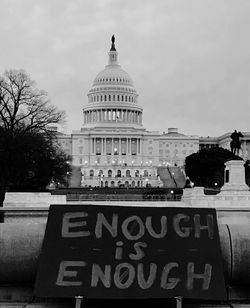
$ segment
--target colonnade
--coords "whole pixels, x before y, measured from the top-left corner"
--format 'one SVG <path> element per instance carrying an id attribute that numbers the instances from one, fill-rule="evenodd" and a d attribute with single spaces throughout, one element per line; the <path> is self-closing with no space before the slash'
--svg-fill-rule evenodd
<path id="1" fill-rule="evenodd" d="M 92 94 L 90 95 L 89 96 L 89 103 L 94 102 L 114 102 L 112 103 L 119 102 L 130 102 L 137 103 L 137 96 L 135 95 L 129 95 L 123 94 L 125 95 L 117 94 Z"/>
<path id="2" fill-rule="evenodd" d="M 84 122 L 85 124 L 89 123 L 108 122 L 116 122 L 127 123 L 142 124 L 142 113 L 143 112 L 134 110 L 128 109 L 99 109 L 95 110 L 90 110 L 84 111 Z"/>
<path id="3" fill-rule="evenodd" d="M 141 146 L 142 146 L 140 138 L 112 138 L 107 137 L 103 138 L 97 137 L 93 137 L 91 141 L 92 145 L 91 144 L 92 154 L 102 155 L 100 154 L 107 155 L 139 155 L 141 152 Z"/>

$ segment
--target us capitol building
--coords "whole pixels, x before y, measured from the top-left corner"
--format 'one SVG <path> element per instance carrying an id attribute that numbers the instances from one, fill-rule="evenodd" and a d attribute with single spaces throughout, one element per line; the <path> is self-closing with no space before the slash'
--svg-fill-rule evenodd
<path id="1" fill-rule="evenodd" d="M 83 109 L 83 127 L 78 131 L 74 131 L 69 135 L 58 133 L 58 142 L 65 152 L 72 156 L 72 165 L 79 170 L 80 178 L 78 185 L 83 187 L 87 186 L 114 187 L 136 187 L 161 186 L 162 182 L 157 174 L 157 166 L 177 166 L 184 167 L 185 157 L 203 148 L 220 147 L 230 149 L 231 133 L 227 133 L 219 137 L 208 137 L 190 136 L 179 133 L 177 128 L 168 128 L 168 131 L 163 133 L 147 131 L 143 126 L 142 116 L 143 108 L 138 102 L 138 95 L 130 75 L 120 67 L 118 60 L 118 53 L 115 46 L 115 39 L 113 35 L 110 50 L 108 54 L 108 63 L 104 69 L 98 73 L 88 94 L 88 102 Z M 250 133 L 243 132 L 241 156 L 245 159 L 250 159 Z"/>

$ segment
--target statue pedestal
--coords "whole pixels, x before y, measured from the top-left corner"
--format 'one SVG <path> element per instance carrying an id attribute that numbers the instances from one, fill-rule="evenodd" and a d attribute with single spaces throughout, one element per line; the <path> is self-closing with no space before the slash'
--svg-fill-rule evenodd
<path id="1" fill-rule="evenodd" d="M 222 187 L 221 190 L 221 194 L 228 192 L 236 192 L 240 194 L 244 191 L 246 192 L 249 191 L 249 188 L 245 181 L 245 171 L 244 164 L 245 162 L 241 160 L 232 160 L 225 163 L 226 168 L 225 169 L 225 183 Z"/>

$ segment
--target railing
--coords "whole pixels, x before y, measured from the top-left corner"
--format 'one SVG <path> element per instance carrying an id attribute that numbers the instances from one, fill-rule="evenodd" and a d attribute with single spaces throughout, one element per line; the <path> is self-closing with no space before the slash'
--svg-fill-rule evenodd
<path id="1" fill-rule="evenodd" d="M 136 194 L 76 194 L 72 193 L 74 194 L 68 194 L 67 197 L 67 201 L 120 201 L 155 201 L 157 202 L 162 201 L 180 201 L 182 196 L 181 194 L 164 194 L 160 195 L 152 194 L 140 194 L 142 195 Z"/>

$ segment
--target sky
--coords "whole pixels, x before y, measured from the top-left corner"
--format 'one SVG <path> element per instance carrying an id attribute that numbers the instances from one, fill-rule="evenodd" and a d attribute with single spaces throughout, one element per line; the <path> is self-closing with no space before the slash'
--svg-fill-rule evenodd
<path id="1" fill-rule="evenodd" d="M 95 77 L 107 64 L 112 35 L 115 35 L 119 62 L 132 78 L 139 97 L 138 102 L 143 108 L 143 124 L 146 130 L 164 132 L 170 127 L 176 127 L 182 133 L 189 135 L 218 136 L 235 129 L 245 132 L 250 130 L 250 0 L 70 0 L 0 0 L 0 75 L 7 69 L 24 69 L 36 83 L 38 88 L 47 91 L 51 103 L 67 113 L 67 124 L 61 129 L 68 133 L 81 128 L 83 122 L 82 109 L 87 103 L 87 94 L 91 87 Z"/>

